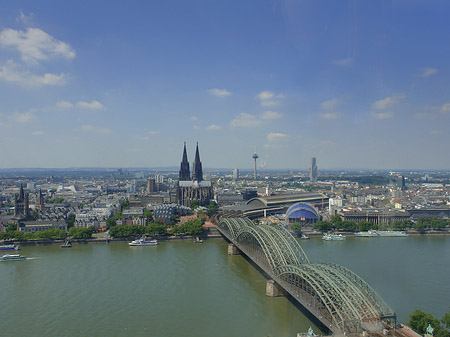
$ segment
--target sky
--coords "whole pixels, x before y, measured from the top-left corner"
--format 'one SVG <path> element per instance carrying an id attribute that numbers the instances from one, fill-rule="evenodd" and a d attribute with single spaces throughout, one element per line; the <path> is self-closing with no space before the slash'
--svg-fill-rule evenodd
<path id="1" fill-rule="evenodd" d="M 259 156 L 259 168 L 305 170 L 315 156 L 319 169 L 359 168 L 376 169 L 449 169 L 450 121 L 450 2 L 427 0 L 313 0 L 262 0 L 68 1 L 14 1 L 1 2 L 0 24 L 0 168 L 135 167 L 179 166 L 185 141 L 191 164 L 197 141 L 204 168 L 252 168 L 255 149 Z"/>

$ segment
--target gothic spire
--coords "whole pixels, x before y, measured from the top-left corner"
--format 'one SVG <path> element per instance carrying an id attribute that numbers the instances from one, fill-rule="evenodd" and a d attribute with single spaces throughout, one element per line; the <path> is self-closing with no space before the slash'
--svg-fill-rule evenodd
<path id="1" fill-rule="evenodd" d="M 195 158 L 193 164 L 193 180 L 199 182 L 203 180 L 202 165 L 200 158 L 198 146 L 198 141 L 197 144 Z"/>
<path id="2" fill-rule="evenodd" d="M 19 199 L 22 200 L 24 199 L 24 193 L 23 184 L 21 183 L 19 194 Z"/>
<path id="3" fill-rule="evenodd" d="M 184 142 L 184 148 L 182 160 L 179 173 L 179 181 L 185 181 L 190 180 L 190 171 L 188 159 L 187 160 L 186 142 Z"/>

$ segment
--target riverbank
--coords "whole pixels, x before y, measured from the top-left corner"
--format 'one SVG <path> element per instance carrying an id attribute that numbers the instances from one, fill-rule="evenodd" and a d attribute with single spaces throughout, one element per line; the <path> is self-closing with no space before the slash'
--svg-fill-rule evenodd
<path id="1" fill-rule="evenodd" d="M 435 230 L 425 231 L 406 230 L 404 232 L 411 236 L 424 236 L 428 235 L 437 236 L 450 236 L 450 231 L 439 231 Z M 302 232 L 309 237 L 320 237 L 324 235 L 325 234 L 321 232 L 311 231 L 306 231 Z M 345 236 L 351 236 L 355 237 L 355 232 L 336 231 L 335 234 L 341 234 Z"/>
<path id="2" fill-rule="evenodd" d="M 174 240 L 195 241 L 198 236 L 202 240 L 223 238 L 216 228 L 208 228 L 206 231 L 199 235 L 193 236 L 188 235 L 180 236 L 160 236 L 156 237 L 158 241 L 170 241 Z M 38 246 L 59 244 L 60 245 L 64 243 L 66 239 L 39 239 L 37 240 L 8 240 L 0 241 L 0 244 L 11 243 L 21 246 Z M 72 244 L 104 243 L 113 242 L 127 242 L 131 241 L 135 239 L 134 237 L 126 238 L 110 238 L 106 239 L 106 235 L 84 239 L 70 239 Z"/>

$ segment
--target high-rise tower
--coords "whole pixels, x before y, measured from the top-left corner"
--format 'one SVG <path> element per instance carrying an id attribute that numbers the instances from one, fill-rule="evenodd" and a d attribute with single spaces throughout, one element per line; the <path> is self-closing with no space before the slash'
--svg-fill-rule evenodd
<path id="1" fill-rule="evenodd" d="M 318 172 L 318 168 L 316 164 L 316 159 L 314 156 L 311 160 L 310 177 L 310 181 L 312 182 L 316 182 L 317 180 Z"/>
<path id="2" fill-rule="evenodd" d="M 180 167 L 179 176 L 179 181 L 186 181 L 190 180 L 190 171 L 188 159 L 187 160 L 186 141 L 184 144 L 184 148 L 182 160 Z"/>
<path id="3" fill-rule="evenodd" d="M 252 157 L 254 160 L 254 178 L 256 181 L 257 177 L 257 160 L 259 157 L 256 152 L 256 146 L 255 149 L 254 153 Z"/>

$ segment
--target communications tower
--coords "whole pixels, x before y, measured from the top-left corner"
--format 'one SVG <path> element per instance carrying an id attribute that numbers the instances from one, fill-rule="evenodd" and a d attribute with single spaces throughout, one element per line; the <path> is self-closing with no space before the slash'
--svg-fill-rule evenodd
<path id="1" fill-rule="evenodd" d="M 255 149 L 254 153 L 252 157 L 254 160 L 254 178 L 256 181 L 257 177 L 257 158 L 259 157 L 256 152 L 256 146 Z"/>

